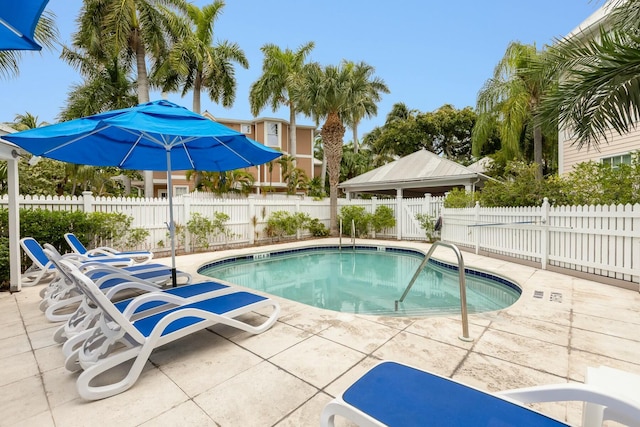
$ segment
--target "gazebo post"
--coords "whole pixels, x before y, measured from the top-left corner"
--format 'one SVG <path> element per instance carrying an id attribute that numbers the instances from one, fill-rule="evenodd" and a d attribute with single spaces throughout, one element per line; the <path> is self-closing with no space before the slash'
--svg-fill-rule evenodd
<path id="1" fill-rule="evenodd" d="M 397 234 L 397 240 L 402 240 L 403 210 L 402 202 L 403 198 L 403 188 L 396 188 L 396 212 Z"/>

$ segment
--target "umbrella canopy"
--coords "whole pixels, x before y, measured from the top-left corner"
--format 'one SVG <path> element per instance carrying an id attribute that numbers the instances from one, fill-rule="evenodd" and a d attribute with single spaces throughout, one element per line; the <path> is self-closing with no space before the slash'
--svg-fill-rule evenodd
<path id="1" fill-rule="evenodd" d="M 248 138 L 243 134 L 170 102 L 162 100 L 139 105 L 135 107 L 102 113 L 66 122 L 7 135 L 2 137 L 33 154 L 66 162 L 97 166 L 115 166 L 125 169 L 167 171 L 167 190 L 169 203 L 171 250 L 175 286 L 175 248 L 171 175 L 172 170 L 225 171 L 267 163 L 283 154 Z"/>
<path id="2" fill-rule="evenodd" d="M 27 130 L 9 135 L 5 138 L 33 154 L 66 162 L 97 166 L 116 166 L 124 169 L 161 171 L 174 170 L 225 171 L 266 163 L 278 157 L 282 154 L 250 139 L 243 134 L 170 102 L 162 100 L 148 103 L 126 109 L 116 110 L 44 127 Z M 159 152 L 171 152 L 171 164 Z"/>
<path id="3" fill-rule="evenodd" d="M 0 0 L 0 50 L 40 50 L 41 46 L 34 41 L 34 34 L 37 23 L 49 0 Z"/>

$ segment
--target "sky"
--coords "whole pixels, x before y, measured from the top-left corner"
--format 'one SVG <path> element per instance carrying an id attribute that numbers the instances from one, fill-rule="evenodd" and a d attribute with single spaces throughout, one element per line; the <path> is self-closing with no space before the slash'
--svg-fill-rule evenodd
<path id="1" fill-rule="evenodd" d="M 540 48 L 569 33 L 603 4 L 603 0 L 398 0 L 394 2 L 383 2 L 379 0 L 324 0 L 320 2 L 305 0 L 226 0 L 226 5 L 214 28 L 214 41 L 225 40 L 239 44 L 249 61 L 249 70 L 236 66 L 237 89 L 233 107 L 225 108 L 211 101 L 206 94 L 202 93 L 202 108 L 219 118 L 246 120 L 252 119 L 248 98 L 251 84 L 260 78 L 263 58 L 260 48 L 267 43 L 294 50 L 311 40 L 316 44 L 308 59 L 324 65 L 338 65 L 343 60 L 358 62 L 363 61 L 375 68 L 375 75 L 383 80 L 390 90 L 378 105 L 378 115 L 370 119 L 364 119 L 358 129 L 360 136 L 383 124 L 393 105 L 402 101 L 408 108 L 424 112 L 434 111 L 446 103 L 460 109 L 475 105 L 477 95 L 512 41 L 535 45 Z M 32 113 L 41 122 L 55 123 L 66 102 L 71 86 L 82 82 L 79 73 L 60 58 L 58 51 L 26 52 L 20 63 L 20 72 L 17 78 L 0 77 L 0 122 L 12 122 L 17 114 Z M 82 0 L 50 0 L 47 9 L 54 12 L 62 44 L 70 45 L 72 35 L 76 30 L 76 21 L 82 4 Z M 171 93 L 167 99 L 188 108 L 192 107 L 192 96 L 190 92 L 184 97 Z M 273 112 L 268 106 L 259 116 L 289 119 L 288 108 Z M 297 124 L 314 125 L 313 120 L 298 115 Z M 194 0 L 194 4 L 202 6 L 213 0 Z M 161 99 L 160 92 L 151 92 L 151 100 Z M 351 139 L 351 132 L 346 132 L 345 141 Z"/>

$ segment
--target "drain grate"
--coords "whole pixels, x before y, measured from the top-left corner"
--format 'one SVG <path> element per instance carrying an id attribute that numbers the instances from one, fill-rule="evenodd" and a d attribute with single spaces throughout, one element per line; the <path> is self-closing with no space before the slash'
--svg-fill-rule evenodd
<path id="1" fill-rule="evenodd" d="M 550 301 L 562 303 L 562 294 L 558 292 L 551 292 L 550 297 Z"/>
<path id="2" fill-rule="evenodd" d="M 536 298 L 541 298 L 539 299 L 543 298 L 543 296 L 544 292 L 542 291 L 537 290 L 535 291 L 534 292 L 533 297 Z"/>

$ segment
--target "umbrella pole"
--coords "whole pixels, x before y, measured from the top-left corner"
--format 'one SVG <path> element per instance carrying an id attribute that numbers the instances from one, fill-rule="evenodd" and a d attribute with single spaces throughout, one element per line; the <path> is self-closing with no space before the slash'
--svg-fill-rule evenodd
<path id="1" fill-rule="evenodd" d="M 167 194 L 169 202 L 169 228 L 171 244 L 171 258 L 172 262 L 171 267 L 171 273 L 172 287 L 177 287 L 176 259 L 175 261 L 176 254 L 175 241 L 175 231 L 173 207 L 172 180 L 171 163 L 171 159 L 170 150 L 166 150 L 167 158 Z"/>

